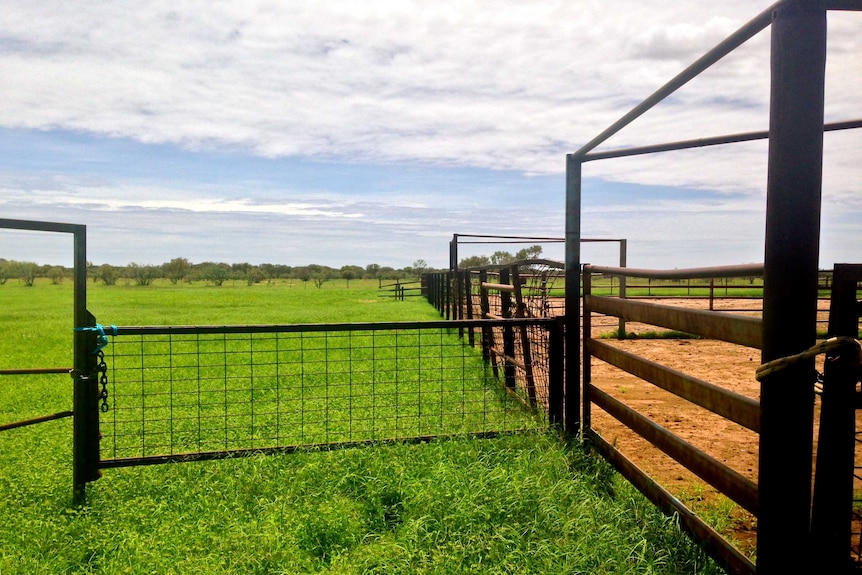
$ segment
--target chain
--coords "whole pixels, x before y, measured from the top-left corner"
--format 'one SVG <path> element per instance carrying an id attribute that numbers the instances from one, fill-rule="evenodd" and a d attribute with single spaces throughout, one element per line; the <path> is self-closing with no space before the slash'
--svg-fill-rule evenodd
<path id="1" fill-rule="evenodd" d="M 104 352 L 100 349 L 96 354 L 98 361 L 96 372 L 101 374 L 99 380 L 99 384 L 102 386 L 98 396 L 101 401 L 100 409 L 104 414 L 109 410 L 108 393 L 107 385 L 108 387 L 107 366 L 104 357 Z"/>

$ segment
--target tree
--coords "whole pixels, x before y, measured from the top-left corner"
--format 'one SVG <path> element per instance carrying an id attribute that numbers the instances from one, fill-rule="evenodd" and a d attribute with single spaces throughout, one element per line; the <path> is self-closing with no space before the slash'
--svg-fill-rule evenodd
<path id="1" fill-rule="evenodd" d="M 190 262 L 185 258 L 174 258 L 167 263 L 163 264 L 162 268 L 165 276 L 170 281 L 172 285 L 176 285 L 177 283 L 185 278 L 191 268 Z"/>
<path id="2" fill-rule="evenodd" d="M 486 266 L 490 264 L 490 259 L 486 256 L 482 255 L 480 256 L 472 256 L 462 259 L 459 265 L 460 268 L 470 268 L 477 267 Z"/>
<path id="3" fill-rule="evenodd" d="M 515 256 L 515 260 L 523 260 L 536 259 L 540 257 L 542 253 L 542 247 L 539 245 L 533 245 L 518 251 Z"/>
<path id="4" fill-rule="evenodd" d="M 514 256 L 510 253 L 506 251 L 499 250 L 490 255 L 490 264 L 495 265 L 500 265 L 508 263 L 514 260 Z"/>
<path id="5" fill-rule="evenodd" d="M 374 263 L 376 264 L 370 264 L 366 266 L 365 271 L 367 277 L 372 278 L 379 278 L 381 271 L 381 265 Z"/>
<path id="6" fill-rule="evenodd" d="M 213 285 L 218 287 L 222 286 L 225 281 L 230 278 L 231 269 L 229 265 L 224 263 L 212 263 L 203 269 L 202 274 L 203 279 L 212 282 Z"/>
<path id="7" fill-rule="evenodd" d="M 98 267 L 94 273 L 94 279 L 103 281 L 106 286 L 111 286 L 115 285 L 119 274 L 117 268 L 109 264 L 103 264 Z"/>
<path id="8" fill-rule="evenodd" d="M 20 262 L 17 266 L 18 275 L 26 286 L 31 287 L 34 285 L 38 269 L 39 266 L 35 263 L 31 262 Z"/>
<path id="9" fill-rule="evenodd" d="M 414 262 L 412 267 L 413 271 L 417 277 L 421 277 L 421 275 L 428 269 L 428 265 L 424 259 L 419 259 Z"/>
<path id="10" fill-rule="evenodd" d="M 329 278 L 326 274 L 319 273 L 314 274 L 312 279 L 314 284 L 319 290 L 322 286 Z"/>
<path id="11" fill-rule="evenodd" d="M 11 262 L 4 259 L 0 259 L 0 285 L 5 285 L 12 273 L 12 269 Z"/>
<path id="12" fill-rule="evenodd" d="M 138 286 L 150 286 L 154 280 L 158 276 L 157 267 L 150 265 L 141 265 L 133 262 L 128 265 L 129 274 Z"/>
<path id="13" fill-rule="evenodd" d="M 341 275 L 346 281 L 346 285 L 349 289 L 349 284 L 350 280 L 361 277 L 363 273 L 363 269 L 358 266 L 347 265 L 342 267 L 340 271 Z"/>
<path id="14" fill-rule="evenodd" d="M 61 284 L 66 274 L 66 270 L 61 266 L 53 266 L 49 269 L 47 274 L 51 281 L 53 285 L 57 285 Z"/>
<path id="15" fill-rule="evenodd" d="M 264 280 L 266 276 L 260 268 L 256 267 L 252 267 L 246 272 L 246 277 L 247 285 L 250 286 L 259 283 Z"/>

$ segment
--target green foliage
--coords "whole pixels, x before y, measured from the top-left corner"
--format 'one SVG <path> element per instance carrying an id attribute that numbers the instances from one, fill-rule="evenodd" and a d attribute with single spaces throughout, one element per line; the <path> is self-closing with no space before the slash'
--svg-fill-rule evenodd
<path id="1" fill-rule="evenodd" d="M 66 419 L 0 433 L 0 573 L 172 574 L 359 573 L 713 574 L 721 572 L 680 530 L 675 521 L 662 515 L 604 462 L 576 444 L 569 447 L 551 432 L 509 435 L 493 439 L 463 439 L 357 449 L 106 470 L 103 478 L 88 487 L 88 507 L 71 508 L 71 419 Z M 166 280 L 150 287 L 89 285 L 90 309 L 102 323 L 119 325 L 266 323 L 439 319 L 437 311 L 419 299 L 401 302 L 377 298 L 377 280 L 358 280 L 349 289 L 305 290 L 286 281 L 250 286 L 242 282 L 215 287 L 204 284 L 171 284 Z M 12 284 L 0 289 L 0 368 L 66 366 L 71 361 L 72 289 L 70 284 L 51 285 L 46 281 L 31 289 Z M 0 378 L 0 423 L 71 408 L 71 394 L 68 375 Z"/>
<path id="2" fill-rule="evenodd" d="M 127 268 L 127 276 L 135 281 L 136 285 L 141 286 L 148 286 L 152 284 L 155 279 L 159 276 L 159 271 L 155 266 L 149 265 L 140 265 L 133 262 Z"/>
<path id="3" fill-rule="evenodd" d="M 183 279 L 184 279 L 191 269 L 191 263 L 185 258 L 175 258 L 162 265 L 162 271 L 164 275 L 171 283 L 175 285 Z"/>
<path id="4" fill-rule="evenodd" d="M 33 286 L 39 270 L 39 266 L 35 263 L 31 262 L 19 262 L 16 267 L 17 274 L 25 286 L 31 287 Z"/>
<path id="5" fill-rule="evenodd" d="M 533 245 L 528 247 L 524 248 L 513 254 L 507 251 L 501 250 L 496 251 L 489 256 L 481 255 L 468 257 L 461 260 L 459 264 L 459 268 L 467 268 L 480 267 L 490 265 L 504 265 L 513 262 L 541 258 L 542 250 L 541 245 Z"/>
<path id="6" fill-rule="evenodd" d="M 105 285 L 111 286 L 115 285 L 119 274 L 117 268 L 108 264 L 103 264 L 96 269 L 94 279 L 102 281 Z"/>

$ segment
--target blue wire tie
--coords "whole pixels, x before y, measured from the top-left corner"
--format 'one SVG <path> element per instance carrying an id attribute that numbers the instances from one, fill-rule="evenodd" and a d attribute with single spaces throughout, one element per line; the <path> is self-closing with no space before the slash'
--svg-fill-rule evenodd
<path id="1" fill-rule="evenodd" d="M 95 327 L 80 327 L 74 328 L 74 331 L 93 331 L 98 332 L 97 339 L 97 345 L 93 353 L 95 355 L 105 347 L 109 343 L 108 338 L 103 325 L 97 323 Z M 118 333 L 118 329 L 116 325 L 110 325 L 112 335 L 116 336 Z"/>

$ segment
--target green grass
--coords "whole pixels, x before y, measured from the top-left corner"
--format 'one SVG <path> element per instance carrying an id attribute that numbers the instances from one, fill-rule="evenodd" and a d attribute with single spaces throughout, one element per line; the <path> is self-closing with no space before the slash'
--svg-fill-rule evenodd
<path id="1" fill-rule="evenodd" d="M 567 446 L 551 432 L 530 432 L 483 440 L 466 438 L 415 445 L 382 445 L 377 447 L 106 470 L 103 478 L 88 487 L 88 506 L 71 507 L 71 420 L 66 419 L 0 433 L 0 574 L 115 573 L 251 573 L 721 573 L 679 529 L 674 519 L 666 518 L 600 460 L 577 445 Z M 272 323 L 417 319 L 438 319 L 438 313 L 418 298 L 403 302 L 378 300 L 375 285 L 351 284 L 351 288 L 292 286 L 91 286 L 90 308 L 102 323 L 119 325 Z M 0 368 L 66 366 L 71 362 L 71 285 L 26 288 L 10 283 L 0 287 Z M 66 376 L 0 377 L 0 423 L 71 408 L 71 380 Z"/>

